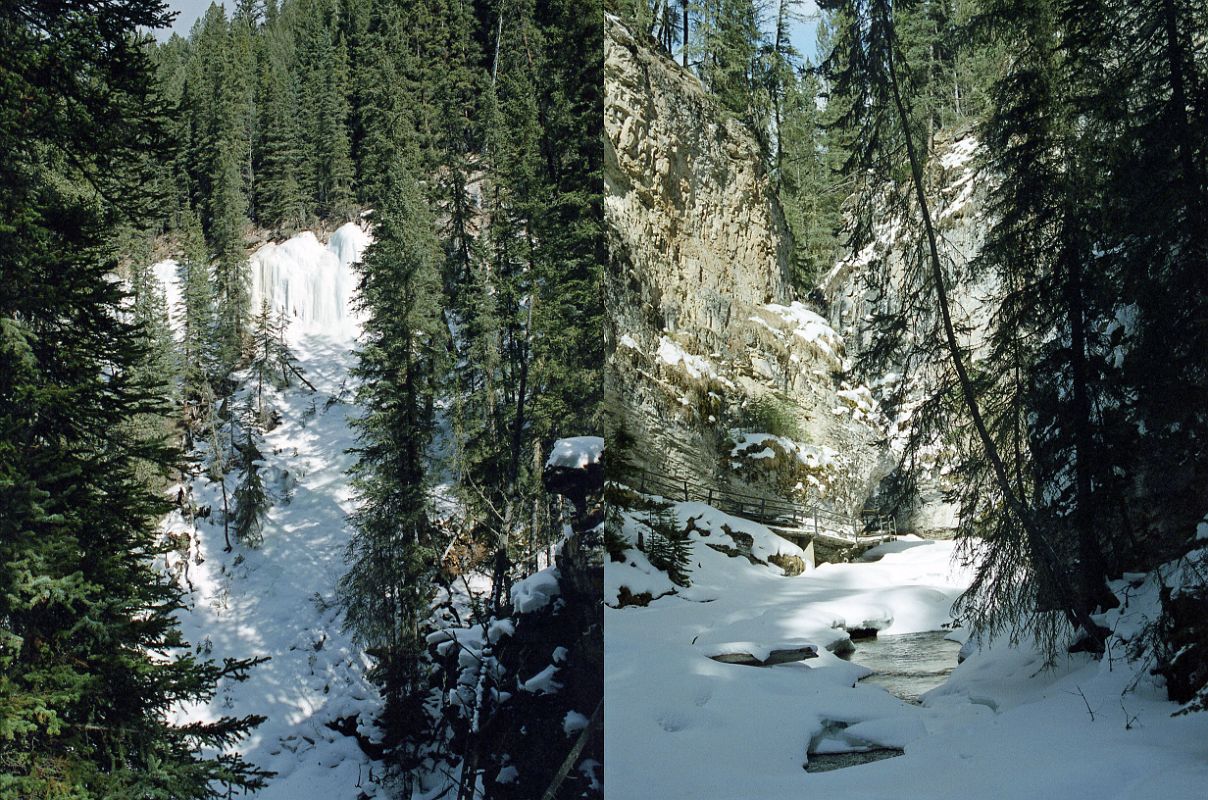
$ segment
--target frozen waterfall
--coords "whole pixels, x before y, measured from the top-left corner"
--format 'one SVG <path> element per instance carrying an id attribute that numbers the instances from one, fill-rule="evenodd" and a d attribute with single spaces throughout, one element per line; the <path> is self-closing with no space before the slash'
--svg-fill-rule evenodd
<path id="1" fill-rule="evenodd" d="M 358 281 L 354 267 L 371 241 L 369 233 L 356 223 L 347 223 L 334 232 L 325 247 L 310 230 L 279 244 L 269 243 L 257 250 L 250 259 L 252 314 L 258 313 L 263 300 L 267 299 L 274 312 L 284 310 L 291 333 L 321 333 L 341 338 L 353 338 L 360 330 L 359 320 L 352 307 L 353 295 Z"/>
<path id="2" fill-rule="evenodd" d="M 274 315 L 284 310 L 290 334 L 322 334 L 341 339 L 352 339 L 360 332 L 360 320 L 352 307 L 358 279 L 354 266 L 372 241 L 371 235 L 357 223 L 347 223 L 335 231 L 324 246 L 312 231 L 303 232 L 283 242 L 265 244 L 252 254 L 248 263 L 251 299 L 249 311 L 253 315 L 259 313 L 263 299 L 267 299 Z M 170 323 L 178 338 L 181 334 L 182 316 L 181 300 L 183 276 L 178 261 L 170 259 L 153 264 L 152 271 L 164 291 Z"/>

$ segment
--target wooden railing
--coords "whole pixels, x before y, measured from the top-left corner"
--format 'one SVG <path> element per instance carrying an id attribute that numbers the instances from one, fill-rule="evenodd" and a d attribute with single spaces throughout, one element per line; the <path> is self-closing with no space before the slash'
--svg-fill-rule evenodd
<path id="1" fill-rule="evenodd" d="M 804 534 L 845 540 L 852 543 L 897 538 L 896 521 L 893 516 L 868 510 L 859 517 L 844 515 L 819 506 L 797 503 L 780 498 L 755 495 L 724 489 L 702 488 L 687 477 L 638 469 L 628 481 L 631 487 L 645 494 L 657 494 L 669 500 L 686 501 L 701 501 L 728 513 L 756 521 L 770 527 Z"/>

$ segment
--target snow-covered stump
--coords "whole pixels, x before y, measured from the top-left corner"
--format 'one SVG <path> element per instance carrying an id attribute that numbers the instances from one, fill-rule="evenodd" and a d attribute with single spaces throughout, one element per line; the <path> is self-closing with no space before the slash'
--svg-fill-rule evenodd
<path id="1" fill-rule="evenodd" d="M 502 800 L 536 800 L 547 797 L 603 797 L 603 771 L 603 440 L 599 437 L 579 437 L 557 441 L 544 469 L 545 488 L 570 500 L 562 520 L 564 536 L 553 566 L 519 581 L 511 588 L 511 632 L 494 651 L 501 669 L 500 687 L 509 697 L 500 703 L 482 743 L 482 764 L 488 796 Z"/>
<path id="2" fill-rule="evenodd" d="M 603 579 L 605 550 L 603 544 L 604 441 L 600 436 L 558 440 L 545 466 L 544 483 L 549 491 L 566 497 L 574 508 L 570 533 L 556 558 L 570 620 L 578 633 L 568 658 L 566 674 L 574 676 L 572 705 L 563 722 L 563 731 L 572 736 L 572 726 L 583 728 L 572 739 L 573 743 L 555 778 L 555 785 L 573 771 L 591 787 L 595 789 L 594 768 L 584 774 L 583 765 L 598 765 L 602 776 L 604 751 L 603 722 Z"/>
<path id="3" fill-rule="evenodd" d="M 546 464 L 543 477 L 545 486 L 550 492 L 567 498 L 574 509 L 571 521 L 571 532 L 556 559 L 566 589 L 584 598 L 602 599 L 604 550 L 602 543 L 604 468 L 603 458 L 604 444 L 602 437 L 576 437 L 557 441 Z"/>

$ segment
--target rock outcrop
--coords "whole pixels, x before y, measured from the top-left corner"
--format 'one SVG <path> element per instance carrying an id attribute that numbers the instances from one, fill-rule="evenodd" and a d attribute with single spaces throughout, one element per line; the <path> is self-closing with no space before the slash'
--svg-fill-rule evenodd
<path id="1" fill-rule="evenodd" d="M 955 322 L 976 352 L 987 325 L 997 286 L 971 275 L 964 268 L 979 252 L 987 225 L 985 216 L 987 180 L 978 170 L 979 142 L 970 131 L 936 142 L 937 155 L 932 161 L 927 174 L 930 209 L 939 235 L 940 258 L 953 265 L 954 278 L 947 286 Z M 875 315 L 899 310 L 921 296 L 924 304 L 932 303 L 929 294 L 918 289 L 917 253 L 920 241 L 917 221 L 903 220 L 899 203 L 891 206 L 899 211 L 885 214 L 874 228 L 875 240 L 861 252 L 840 261 L 821 281 L 818 290 L 827 302 L 828 322 L 856 349 L 867 346 L 873 334 L 868 321 Z M 953 534 L 959 519 L 959 508 L 945 497 L 952 488 L 949 469 L 956 457 L 951 444 L 938 436 L 916 453 L 914 499 L 896 508 L 898 528 L 939 538 Z M 919 393 L 913 392 L 900 407 L 889 411 L 891 449 L 901 447 Z M 889 370 L 900 374 L 909 369 L 916 384 L 926 383 L 934 368 L 915 364 Z M 886 387 L 897 380 L 891 375 L 861 376 L 870 384 Z M 917 215 L 917 207 L 909 201 L 906 213 Z"/>
<path id="2" fill-rule="evenodd" d="M 814 310 L 794 301 L 785 280 L 789 240 L 754 138 L 703 90 L 696 78 L 606 14 L 605 73 L 605 211 L 610 258 L 605 289 L 611 311 L 606 389 L 614 463 L 684 476 L 702 486 L 724 487 L 820 503 L 845 512 L 856 512 L 887 469 L 884 422 L 867 388 L 842 383 L 846 362 L 842 338 Z"/>

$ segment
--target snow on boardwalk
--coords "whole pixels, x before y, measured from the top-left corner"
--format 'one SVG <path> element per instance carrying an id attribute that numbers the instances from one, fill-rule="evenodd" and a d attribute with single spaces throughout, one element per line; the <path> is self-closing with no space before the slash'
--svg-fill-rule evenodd
<path id="1" fill-rule="evenodd" d="M 1069 800 L 1202 799 L 1208 782 L 1208 714 L 1171 718 L 1176 709 L 1138 666 L 1126 663 L 1118 643 L 1113 658 L 1097 662 L 1080 654 L 1045 672 L 1041 658 L 1029 648 L 1000 645 L 974 654 L 919 706 L 906 704 L 876 686 L 852 684 L 868 670 L 821 650 L 817 659 L 765 668 L 719 663 L 707 656 L 733 647 L 795 641 L 827 646 L 845 635 L 838 627 L 876 627 L 889 634 L 938 629 L 971 576 L 952 564 L 952 543 L 900 540 L 876 549 L 883 557 L 875 563 L 825 565 L 793 578 L 706 547 L 726 543 L 721 526 L 754 535 L 756 549 L 764 538 L 756 525 L 694 503 L 677 506 L 680 520 L 703 513 L 696 526 L 713 531 L 707 538 L 693 533 L 692 587 L 654 600 L 649 606 L 605 609 L 606 773 L 609 800 L 833 797 L 848 800 L 1032 800 L 1042 796 Z M 807 773 L 803 768 L 812 739 L 845 724 L 844 738 L 907 751 L 900 757 L 829 772 Z M 606 601 L 615 605 L 619 585 L 658 595 L 672 586 L 631 549 L 629 562 L 606 564 Z M 1135 599 L 1123 616 L 1106 620 L 1115 628 L 1138 627 L 1147 605 Z M 1096 713 L 1092 721 L 1082 694 Z M 1140 674 L 1135 690 L 1124 692 Z"/>

